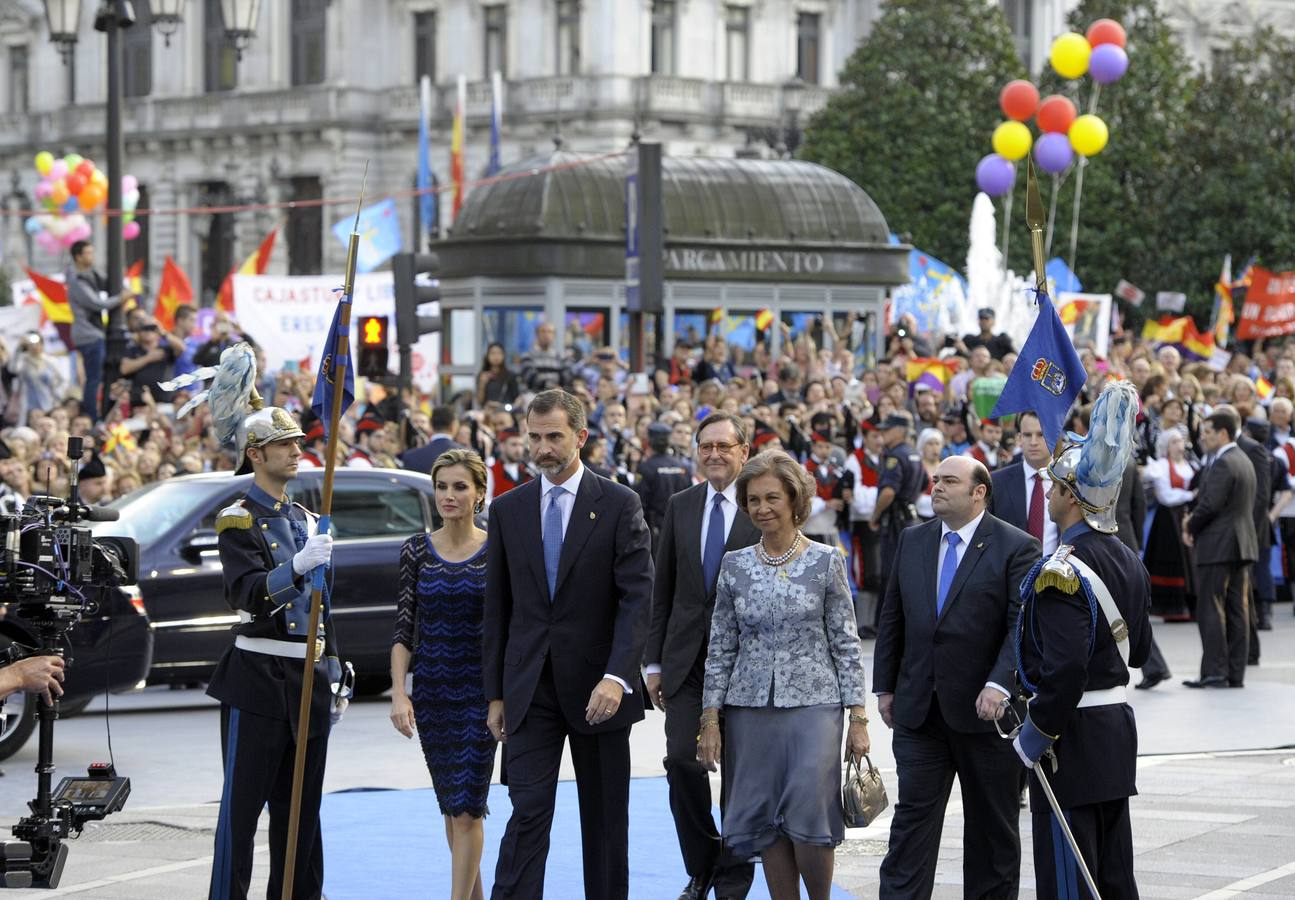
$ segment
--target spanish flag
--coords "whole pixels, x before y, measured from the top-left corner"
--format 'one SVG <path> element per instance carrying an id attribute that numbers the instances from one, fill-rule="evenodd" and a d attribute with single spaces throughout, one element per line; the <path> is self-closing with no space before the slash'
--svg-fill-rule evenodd
<path id="1" fill-rule="evenodd" d="M 465 192 L 464 177 L 464 158 L 463 154 L 466 106 L 466 77 L 460 74 L 457 84 L 457 97 L 453 121 L 451 147 L 451 178 L 453 186 L 452 218 L 456 218 L 462 206 Z"/>
<path id="2" fill-rule="evenodd" d="M 1272 397 L 1274 390 L 1274 385 L 1268 381 L 1265 377 L 1260 376 L 1255 383 L 1257 393 L 1261 401 L 1267 402 Z"/>
<path id="3" fill-rule="evenodd" d="M 757 314 L 755 323 L 757 330 L 762 331 L 768 329 L 773 322 L 774 318 L 773 312 L 769 309 L 763 309 Z"/>
<path id="4" fill-rule="evenodd" d="M 236 274 L 252 274 L 259 275 L 264 274 L 269 262 L 277 233 L 277 225 L 266 237 L 255 252 L 248 256 L 246 260 L 239 266 L 230 270 L 223 282 L 218 294 L 217 308 L 230 313 L 234 312 L 234 302 L 232 277 Z"/>
<path id="5" fill-rule="evenodd" d="M 137 298 L 143 294 L 142 279 L 144 259 L 139 259 L 129 267 L 124 277 L 124 286 L 133 296 L 124 302 L 122 308 L 123 313 L 128 312 L 139 305 Z"/>
<path id="6" fill-rule="evenodd" d="M 182 304 L 192 304 L 193 298 L 192 287 L 186 274 L 174 261 L 169 254 L 165 260 L 160 287 L 155 307 L 154 314 L 159 324 L 164 330 L 169 331 L 174 328 L 176 310 Z"/>
<path id="7" fill-rule="evenodd" d="M 1057 311 L 1063 325 L 1072 325 L 1076 323 L 1081 315 L 1085 312 L 1089 305 L 1090 301 L 1076 300 L 1072 300 L 1061 306 Z"/>
<path id="8" fill-rule="evenodd" d="M 108 426 L 108 435 L 103 446 L 102 453 L 110 454 L 119 449 L 129 451 L 138 450 L 138 444 L 136 439 L 128 427 L 122 421 Z"/>
<path id="9" fill-rule="evenodd" d="M 71 325 L 73 321 L 73 314 L 67 298 L 66 285 L 35 272 L 28 268 L 26 272 L 33 282 L 41 304 L 43 313 L 42 324 L 46 321 L 54 324 L 60 339 L 68 350 L 74 350 L 71 337 Z"/>

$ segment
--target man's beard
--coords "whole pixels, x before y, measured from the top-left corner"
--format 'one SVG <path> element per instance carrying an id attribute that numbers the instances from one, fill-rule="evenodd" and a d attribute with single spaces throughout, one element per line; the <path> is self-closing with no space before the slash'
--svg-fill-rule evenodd
<path id="1" fill-rule="evenodd" d="M 557 476 L 569 466 L 576 458 L 578 451 L 573 451 L 568 457 L 553 465 L 547 465 L 538 461 L 535 462 L 536 467 L 546 476 L 551 479 Z"/>

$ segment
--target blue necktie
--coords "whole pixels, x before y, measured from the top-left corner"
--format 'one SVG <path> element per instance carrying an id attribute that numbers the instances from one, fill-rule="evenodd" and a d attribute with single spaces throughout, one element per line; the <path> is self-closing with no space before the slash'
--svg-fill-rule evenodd
<path id="1" fill-rule="evenodd" d="M 724 553 L 725 538 L 724 531 L 723 494 L 716 494 L 713 501 L 709 522 L 703 557 L 703 571 L 704 583 L 708 592 L 714 588 Z"/>
<path id="2" fill-rule="evenodd" d="M 957 548 L 960 541 L 959 535 L 955 532 L 949 532 L 945 539 L 948 545 L 944 558 L 940 575 L 937 598 L 937 617 L 941 614 L 958 567 Z"/>
<path id="3" fill-rule="evenodd" d="M 564 488 L 556 486 L 548 491 L 548 505 L 545 515 L 543 534 L 543 555 L 551 602 L 556 590 L 556 585 L 563 538 L 562 529 L 562 514 L 558 499 Z"/>

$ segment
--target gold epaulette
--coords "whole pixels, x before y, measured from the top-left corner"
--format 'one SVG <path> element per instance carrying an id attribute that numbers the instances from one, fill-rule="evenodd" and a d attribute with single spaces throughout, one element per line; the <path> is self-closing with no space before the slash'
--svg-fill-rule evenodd
<path id="1" fill-rule="evenodd" d="M 218 535 L 228 528 L 249 529 L 253 523 L 253 517 L 251 511 L 242 506 L 241 500 L 224 509 L 218 514 L 216 522 L 216 531 Z"/>
<path id="2" fill-rule="evenodd" d="M 1048 588 L 1054 588 L 1068 595 L 1075 595 L 1080 590 L 1080 578 L 1068 560 L 1073 548 L 1068 545 L 1061 545 L 1044 564 L 1035 580 L 1034 589 L 1036 594 Z"/>

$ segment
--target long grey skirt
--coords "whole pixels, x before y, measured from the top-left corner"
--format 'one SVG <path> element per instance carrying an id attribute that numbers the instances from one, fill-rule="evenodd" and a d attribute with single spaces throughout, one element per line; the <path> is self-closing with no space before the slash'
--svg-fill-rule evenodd
<path id="1" fill-rule="evenodd" d="M 840 704 L 790 708 L 725 706 L 724 762 L 728 784 L 728 805 L 723 818 L 723 842 L 737 857 L 751 856 L 773 845 L 781 836 L 797 843 L 834 847 L 844 840 L 843 810 L 841 805 L 843 734 L 843 712 Z"/>

